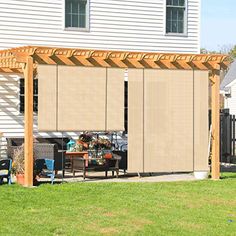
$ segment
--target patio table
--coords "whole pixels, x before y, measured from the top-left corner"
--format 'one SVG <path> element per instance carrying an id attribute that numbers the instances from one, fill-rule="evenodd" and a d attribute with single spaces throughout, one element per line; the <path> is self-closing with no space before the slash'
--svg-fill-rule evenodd
<path id="1" fill-rule="evenodd" d="M 74 167 L 73 169 L 74 162 L 73 159 L 76 158 L 84 158 L 88 157 L 88 152 L 86 151 L 83 151 L 79 152 L 65 152 L 66 162 L 69 161 L 70 164 L 69 164 L 71 172 L 73 172 Z"/>
<path id="2" fill-rule="evenodd" d="M 100 171 L 98 172 L 104 171 L 105 173 L 105 177 L 107 177 L 108 173 L 108 171 L 112 171 L 112 175 L 114 175 L 114 170 L 116 173 L 116 177 L 120 176 L 119 175 L 119 161 L 122 159 L 119 157 L 115 158 L 113 157 L 108 159 L 104 158 L 96 158 L 92 157 L 92 158 L 88 156 L 88 152 L 70 152 L 72 153 L 67 152 L 66 155 L 71 161 L 71 173 L 72 171 L 74 178 L 76 172 L 83 172 L 83 176 L 84 180 L 86 177 L 86 173 L 90 171 Z M 104 164 L 100 165 L 93 163 L 93 161 L 99 161 L 99 160 L 104 162 Z"/>

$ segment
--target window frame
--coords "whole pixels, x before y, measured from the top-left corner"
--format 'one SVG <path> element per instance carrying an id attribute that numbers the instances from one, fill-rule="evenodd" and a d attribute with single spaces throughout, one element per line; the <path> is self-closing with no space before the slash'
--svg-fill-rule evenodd
<path id="1" fill-rule="evenodd" d="M 64 31 L 77 31 L 86 32 L 90 31 L 90 0 L 87 0 L 86 11 L 86 27 L 82 28 L 83 27 L 66 27 L 66 21 L 65 23 L 66 17 L 66 1 L 68 0 L 63 0 L 63 28 Z"/>
<path id="2" fill-rule="evenodd" d="M 183 26 L 184 32 L 182 33 L 177 33 L 167 32 L 167 27 L 166 29 L 167 25 L 167 0 L 165 0 L 164 3 L 164 35 L 167 36 L 172 36 L 183 37 L 187 37 L 188 35 L 188 0 L 185 0 L 185 4 L 184 19 L 184 28 Z M 175 7 L 178 8 L 178 6 Z"/>
<path id="3" fill-rule="evenodd" d="M 25 81 L 25 78 L 21 77 L 20 79 L 19 77 L 18 84 L 18 102 L 19 100 L 18 107 L 18 111 L 20 115 L 24 115 L 25 111 L 26 110 L 21 111 L 21 98 L 24 97 L 25 99 L 25 91 L 24 89 L 24 94 L 21 93 L 21 81 L 24 81 Z M 37 95 L 35 92 L 34 94 L 35 88 L 35 87 L 33 88 L 33 111 L 34 115 L 37 115 L 38 114 L 38 79 L 36 78 L 35 77 L 33 85 L 35 86 L 35 83 L 37 84 Z M 34 105 L 35 99 L 37 96 L 37 110 L 34 109 L 35 107 Z M 24 82 L 23 82 L 24 86 L 25 86 Z"/>

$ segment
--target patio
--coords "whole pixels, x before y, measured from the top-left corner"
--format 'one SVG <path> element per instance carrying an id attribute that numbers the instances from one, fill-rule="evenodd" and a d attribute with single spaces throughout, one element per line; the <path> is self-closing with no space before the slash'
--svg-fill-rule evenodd
<path id="1" fill-rule="evenodd" d="M 160 174 L 162 173 L 143 174 L 140 176 L 136 175 L 138 174 L 132 174 L 134 175 L 128 174 L 120 173 L 118 178 L 113 177 L 111 173 L 110 172 L 107 178 L 106 178 L 103 173 L 99 173 L 91 172 L 85 180 L 84 180 L 82 175 L 78 173 L 74 178 L 72 173 L 67 173 L 65 177 L 63 179 L 61 175 L 56 176 L 55 181 L 54 183 L 58 184 L 63 183 L 75 183 L 79 182 L 94 183 L 145 183 L 143 182 L 149 183 L 168 182 L 189 181 L 193 181 L 198 180 L 192 175 L 194 174 L 184 173 L 166 173 Z M 48 179 L 46 178 L 40 178 L 39 181 L 39 185 L 42 183 L 48 183 Z"/>
<path id="2" fill-rule="evenodd" d="M 102 51 L 82 49 L 68 49 L 31 46 L 2 51 L 0 53 L 0 73 L 19 73 L 24 74 L 25 80 L 25 186 L 33 186 L 33 80 L 36 74 L 40 77 L 39 94 L 39 131 L 57 132 L 74 131 L 112 131 L 124 129 L 123 96 L 115 96 L 123 93 L 124 70 L 128 69 L 129 75 L 129 114 L 128 118 L 129 132 L 128 168 L 129 172 L 181 172 L 208 171 L 208 162 L 207 158 L 208 142 L 207 118 L 208 112 L 208 82 L 211 81 L 212 104 L 212 179 L 219 179 L 220 175 L 219 152 L 219 96 L 220 70 L 226 70 L 231 61 L 228 56 L 220 55 L 165 54 L 159 53 Z M 79 103 L 73 104 L 75 109 L 70 109 L 71 101 L 77 98 L 79 92 L 82 97 L 90 96 L 94 100 L 83 99 L 85 119 L 77 120 L 78 112 L 81 107 Z M 154 120 L 158 120 L 164 123 L 167 131 L 163 132 L 162 127 Z M 96 97 L 92 96 L 90 84 L 96 89 Z M 184 110 L 184 117 L 179 110 L 181 106 Z M 165 145 L 172 142 L 172 149 Z M 69 75 L 70 83 L 68 83 L 67 75 Z M 96 114 L 96 122 L 94 122 L 94 114 Z M 184 146 L 179 145 L 179 142 L 184 143 Z M 167 89 L 163 91 L 163 84 Z M 150 135 L 153 139 L 147 139 Z M 166 104 L 163 109 L 162 104 Z"/>

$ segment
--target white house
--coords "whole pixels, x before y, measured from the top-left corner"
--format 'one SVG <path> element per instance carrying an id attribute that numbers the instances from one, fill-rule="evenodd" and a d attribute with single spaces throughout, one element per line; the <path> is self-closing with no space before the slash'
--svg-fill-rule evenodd
<path id="1" fill-rule="evenodd" d="M 226 108 L 230 110 L 230 114 L 235 115 L 236 115 L 236 59 L 231 65 L 229 70 L 221 84 L 220 90 L 224 97 L 224 108 Z"/>
<path id="2" fill-rule="evenodd" d="M 200 53 L 200 0 L 90 0 L 9 0 L 0 2 L 0 49 L 32 45 L 43 46 L 84 48 L 97 49 L 167 52 L 184 53 Z M 5 146 L 7 137 L 23 137 L 24 132 L 23 115 L 23 103 L 24 93 L 22 88 L 23 84 L 22 75 L 12 75 L 0 74 L 0 132 L 3 132 L 4 137 L 1 144 L 2 155 L 5 155 Z M 36 136 L 39 135 L 49 137 L 53 135 L 62 135 L 55 133 L 37 133 L 37 80 L 35 80 L 35 122 L 34 127 Z"/>

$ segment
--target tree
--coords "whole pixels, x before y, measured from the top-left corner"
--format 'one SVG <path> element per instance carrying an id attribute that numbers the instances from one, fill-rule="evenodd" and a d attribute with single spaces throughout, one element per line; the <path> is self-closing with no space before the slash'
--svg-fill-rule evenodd
<path id="1" fill-rule="evenodd" d="M 229 51 L 229 55 L 233 57 L 234 58 L 236 58 L 236 45 L 233 46 L 235 47 L 231 47 L 233 48 Z"/>
<path id="2" fill-rule="evenodd" d="M 223 45 L 219 47 L 219 50 L 215 51 L 211 51 L 204 48 L 201 48 L 201 54 L 224 54 L 229 55 L 233 58 L 236 58 L 236 45 Z"/>

